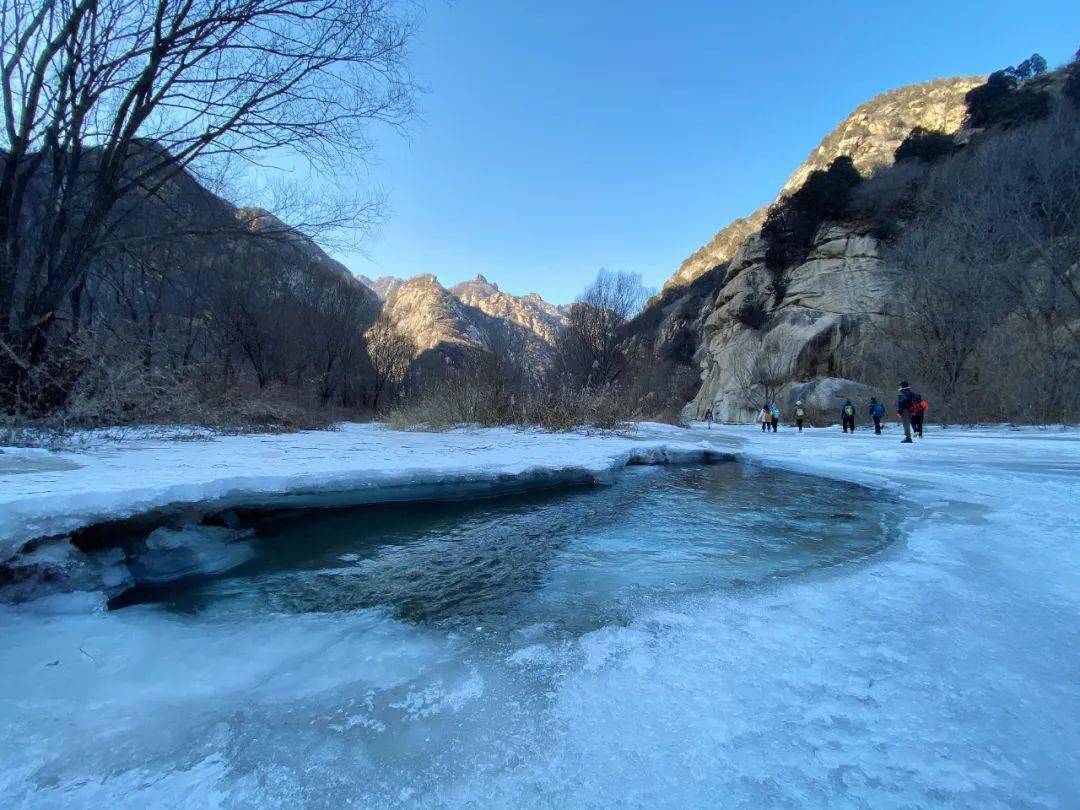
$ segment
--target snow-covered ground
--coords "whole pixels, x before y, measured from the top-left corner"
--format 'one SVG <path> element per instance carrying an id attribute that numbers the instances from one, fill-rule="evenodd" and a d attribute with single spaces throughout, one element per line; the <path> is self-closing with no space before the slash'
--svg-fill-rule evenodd
<path id="1" fill-rule="evenodd" d="M 665 425 L 643 425 L 636 436 L 576 433 L 559 434 L 505 429 L 460 430 L 440 433 L 390 431 L 373 424 L 343 424 L 338 430 L 175 440 L 156 435 L 118 439 L 89 437 L 78 452 L 50 452 L 36 449 L 0 448 L 0 562 L 31 538 L 71 532 L 92 523 L 121 518 L 172 505 L 302 505 L 308 503 L 357 503 L 436 494 L 439 489 L 463 491 L 595 479 L 632 460 L 645 461 L 665 455 L 688 459 L 700 457 L 703 449 L 689 442 L 687 433 Z"/>
<path id="2" fill-rule="evenodd" d="M 139 607 L 113 612 L 55 612 L 55 602 L 0 608 L 0 796 L 14 807 L 281 806 L 371 804 L 436 806 L 1075 807 L 1080 785 L 1080 431 L 929 430 L 923 441 L 902 447 L 894 426 L 886 436 L 823 430 L 762 435 L 755 427 L 654 433 L 655 441 L 735 447 L 745 460 L 886 488 L 908 503 L 904 537 L 874 561 L 752 590 L 721 590 L 585 634 L 571 644 L 551 646 L 523 637 L 519 649 L 500 663 L 462 654 L 462 638 L 372 612 L 266 616 L 254 621 L 200 621 Z M 349 444 L 316 434 L 194 448 L 120 449 L 78 460 L 80 469 L 0 478 L 6 537 L 40 524 L 47 500 L 77 481 L 71 508 L 83 521 L 122 500 L 126 511 L 184 498 L 279 492 L 285 483 L 335 489 L 392 464 L 405 481 L 465 468 L 514 474 L 548 465 L 603 470 L 633 451 L 633 441 L 515 434 L 402 435 L 403 448 L 374 439 L 375 429 L 363 428 Z M 350 783 L 369 755 L 354 732 L 386 733 L 370 707 L 387 694 L 398 695 L 402 757 L 424 741 L 408 737 L 438 721 L 469 766 L 417 784 L 404 771 Z M 520 711 L 520 683 L 544 683 L 542 712 Z M 311 476 L 283 461 L 286 440 L 305 448 Z M 183 470 L 161 471 L 162 462 L 188 454 Z"/>

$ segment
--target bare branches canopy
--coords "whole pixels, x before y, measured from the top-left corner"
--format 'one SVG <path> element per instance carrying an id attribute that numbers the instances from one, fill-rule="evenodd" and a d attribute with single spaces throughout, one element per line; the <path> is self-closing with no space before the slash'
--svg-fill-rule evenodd
<path id="1" fill-rule="evenodd" d="M 158 195 L 177 173 L 211 159 L 229 157 L 253 164 L 290 151 L 323 168 L 341 166 L 368 149 L 367 123 L 403 124 L 412 113 L 412 84 L 404 59 L 413 24 L 392 0 L 0 0 L 0 108 L 3 114 L 0 183 L 0 337 L 24 364 L 36 361 L 66 301 L 78 289 L 124 209 L 123 201 Z M 4 375 L 19 369 L 8 363 Z"/>

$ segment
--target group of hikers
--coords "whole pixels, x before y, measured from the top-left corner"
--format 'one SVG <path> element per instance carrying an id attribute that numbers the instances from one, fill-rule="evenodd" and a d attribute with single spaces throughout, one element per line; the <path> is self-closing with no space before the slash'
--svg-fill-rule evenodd
<path id="1" fill-rule="evenodd" d="M 903 443 L 912 443 L 914 436 L 923 438 L 923 426 L 928 404 L 924 397 L 912 390 L 908 382 L 902 381 L 899 388 L 896 409 L 897 415 L 903 424 L 904 432 Z M 764 404 L 757 413 L 757 420 L 763 432 L 777 432 L 781 416 L 780 408 L 776 402 Z M 867 407 L 868 415 L 873 422 L 875 434 L 882 435 L 882 423 L 886 410 L 884 404 L 875 397 L 871 397 Z M 855 433 L 857 406 L 848 398 L 840 411 L 842 429 L 844 433 Z M 794 411 L 794 421 L 798 431 L 802 432 L 806 419 L 806 412 L 803 400 L 796 400 Z M 710 430 L 713 420 L 713 412 L 710 407 L 705 413 L 705 420 Z"/>

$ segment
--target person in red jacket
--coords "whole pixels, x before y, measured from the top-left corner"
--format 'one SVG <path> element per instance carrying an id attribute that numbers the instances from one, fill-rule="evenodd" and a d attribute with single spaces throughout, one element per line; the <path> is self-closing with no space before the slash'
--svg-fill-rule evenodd
<path id="1" fill-rule="evenodd" d="M 923 429 L 925 414 L 928 408 L 928 404 L 925 399 L 920 397 L 913 407 L 911 418 L 911 425 L 913 433 L 919 438 L 923 438 Z"/>

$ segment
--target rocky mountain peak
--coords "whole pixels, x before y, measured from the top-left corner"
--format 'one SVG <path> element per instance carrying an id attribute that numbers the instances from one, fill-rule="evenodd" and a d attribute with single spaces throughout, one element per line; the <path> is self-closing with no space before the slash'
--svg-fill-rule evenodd
<path id="1" fill-rule="evenodd" d="M 412 340 L 421 354 L 433 352 L 452 359 L 463 349 L 489 348 L 521 358 L 528 368 L 540 371 L 550 360 L 550 349 L 564 320 L 564 313 L 535 294 L 519 297 L 502 291 L 482 274 L 447 289 L 430 272 L 404 280 L 386 276 L 373 281 L 363 276 L 361 280 L 384 298 L 383 315 Z"/>
<path id="2" fill-rule="evenodd" d="M 791 175 L 778 196 L 782 196 L 800 188 L 814 170 L 827 168 L 834 159 L 843 155 L 849 156 L 863 175 L 892 163 L 895 150 L 914 127 L 955 133 L 962 126 L 966 112 L 964 97 L 969 90 L 985 81 L 984 77 L 956 77 L 939 79 L 907 86 L 883 93 L 860 105 L 830 132 Z M 743 218 L 737 219 L 716 233 L 711 240 L 688 257 L 664 286 L 664 290 L 686 285 L 718 265 L 731 259 L 747 237 L 759 231 L 768 209 L 763 207 Z"/>
<path id="3" fill-rule="evenodd" d="M 856 167 L 864 174 L 892 163 L 895 150 L 915 127 L 952 133 L 962 128 L 966 114 L 965 95 L 972 88 L 985 82 L 985 77 L 965 77 L 943 78 L 906 86 L 880 94 L 860 105 L 828 134 L 791 176 L 781 191 L 781 196 L 801 187 L 813 170 L 826 168 L 836 158 L 842 155 L 851 157 Z"/>

